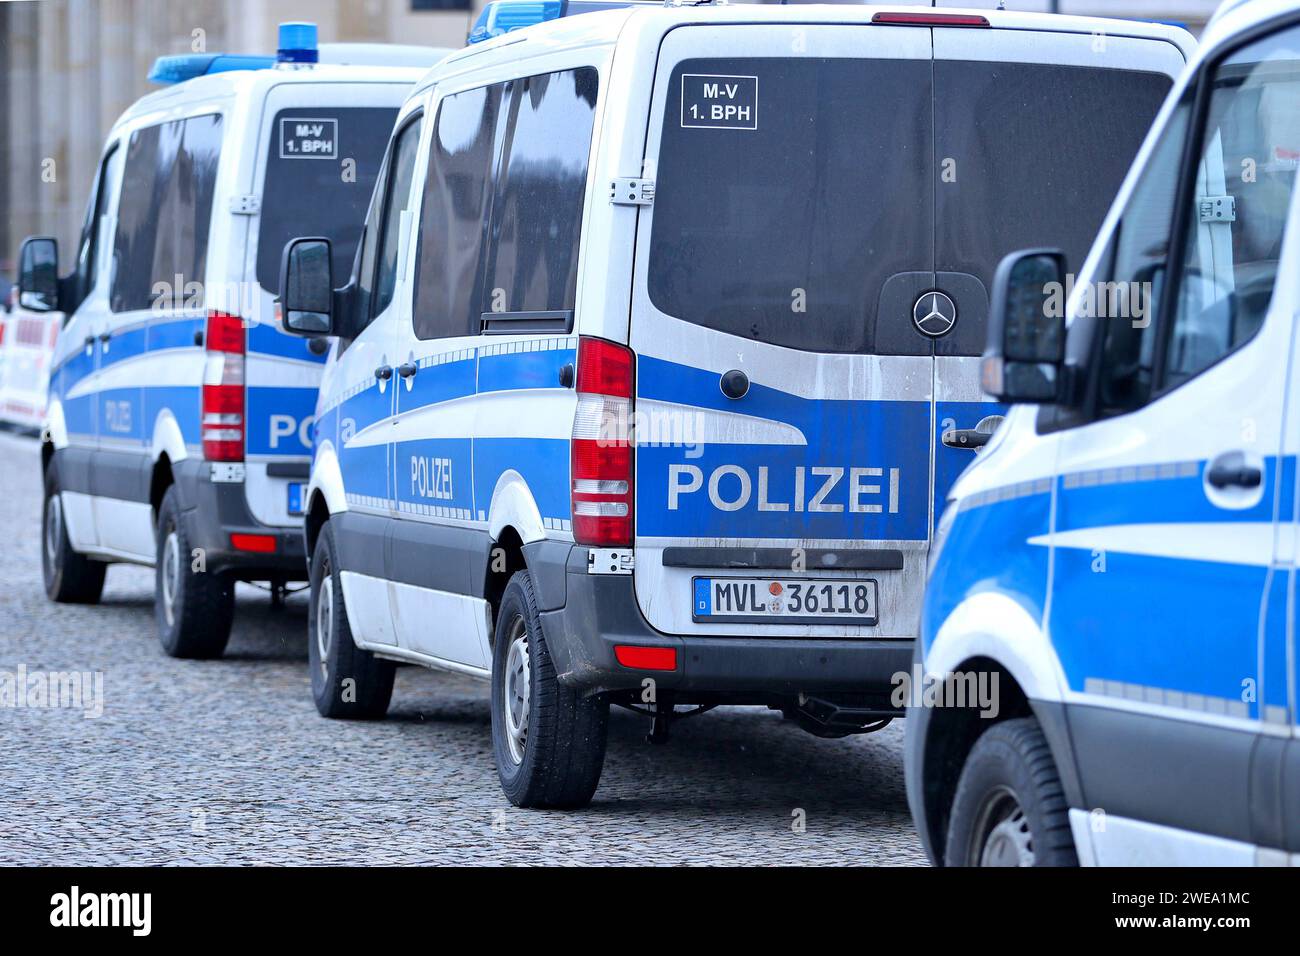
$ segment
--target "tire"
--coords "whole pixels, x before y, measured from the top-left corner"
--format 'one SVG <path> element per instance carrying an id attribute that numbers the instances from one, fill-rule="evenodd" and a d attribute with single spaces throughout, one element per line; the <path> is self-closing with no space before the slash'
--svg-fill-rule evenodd
<path id="1" fill-rule="evenodd" d="M 332 718 L 380 718 L 386 714 L 392 694 L 396 665 L 356 646 L 351 631 L 338 569 L 337 550 L 331 527 L 327 520 L 317 537 L 310 570 L 310 598 L 308 622 L 309 664 L 312 694 L 319 714 Z"/>
<path id="2" fill-rule="evenodd" d="M 156 526 L 155 595 L 155 616 L 160 644 L 169 656 L 188 659 L 213 659 L 222 656 L 228 641 L 234 614 L 234 583 L 222 575 L 206 571 L 194 571 L 191 559 L 192 549 L 182 515 L 176 486 L 172 485 L 166 491 L 160 506 Z"/>
<path id="3" fill-rule="evenodd" d="M 44 499 L 42 511 L 42 567 L 45 590 L 50 600 L 59 603 L 94 604 L 100 600 L 105 579 L 106 563 L 91 559 L 75 551 L 68 537 L 55 464 L 51 462 L 44 474 Z"/>
<path id="4" fill-rule="evenodd" d="M 492 669 L 491 723 L 494 753 L 501 787 L 513 805 L 529 808 L 573 809 L 588 805 L 598 786 L 606 748 L 609 703 L 603 696 L 583 697 L 559 683 L 542 628 L 530 574 L 525 570 L 514 573 L 506 588 L 497 618 Z"/>
<path id="5" fill-rule="evenodd" d="M 953 802 L 944 861 L 951 866 L 1078 866 L 1068 815 L 1068 805 L 1047 741 L 1033 717 L 1004 721 L 979 736 L 964 765 Z"/>

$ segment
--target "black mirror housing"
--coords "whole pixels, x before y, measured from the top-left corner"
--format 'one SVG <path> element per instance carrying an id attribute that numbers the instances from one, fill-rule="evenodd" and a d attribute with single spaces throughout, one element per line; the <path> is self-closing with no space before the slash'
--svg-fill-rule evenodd
<path id="1" fill-rule="evenodd" d="M 48 236 L 34 236 L 25 239 L 20 248 L 18 276 L 18 302 L 20 306 L 34 312 L 51 312 L 59 310 L 60 286 L 58 275 L 58 244 L 55 238 Z"/>
<path id="2" fill-rule="evenodd" d="M 303 237 L 291 240 L 285 245 L 282 257 L 279 296 L 282 328 L 287 332 L 310 337 L 335 335 L 334 320 L 334 295 L 332 271 L 332 251 L 330 239 L 322 237 Z"/>
<path id="3" fill-rule="evenodd" d="M 990 304 L 987 346 L 981 362 L 982 387 L 986 393 L 1003 402 L 1054 403 L 1060 399 L 1066 340 L 1065 309 L 1067 282 L 1067 266 L 1065 254 L 1060 249 L 1031 249 L 1009 254 L 1000 263 L 994 278 Z"/>

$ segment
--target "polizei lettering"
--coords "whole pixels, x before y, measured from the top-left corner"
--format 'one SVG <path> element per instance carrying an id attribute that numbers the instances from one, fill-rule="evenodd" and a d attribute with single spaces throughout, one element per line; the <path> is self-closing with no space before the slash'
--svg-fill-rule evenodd
<path id="1" fill-rule="evenodd" d="M 411 456 L 410 464 L 411 493 L 413 497 L 447 500 L 453 499 L 452 463 L 450 458 L 416 456 Z"/>
<path id="2" fill-rule="evenodd" d="M 900 469 L 878 467 L 798 466 L 793 469 L 792 491 L 784 495 L 775 494 L 769 467 L 747 468 L 732 464 L 720 465 L 707 474 L 699 466 L 688 464 L 669 465 L 667 505 L 669 511 L 677 511 L 695 495 L 704 495 L 712 508 L 733 513 L 753 506 L 759 512 L 855 513 L 899 513 Z"/>

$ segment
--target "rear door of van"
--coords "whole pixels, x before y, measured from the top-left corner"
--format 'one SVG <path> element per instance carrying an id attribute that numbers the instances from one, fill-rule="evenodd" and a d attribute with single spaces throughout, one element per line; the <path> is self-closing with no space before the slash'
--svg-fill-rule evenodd
<path id="1" fill-rule="evenodd" d="M 281 255 L 285 243 L 294 236 L 325 236 L 332 240 L 334 277 L 341 286 L 350 273 L 372 193 L 400 105 L 410 86 L 391 83 L 284 83 L 269 89 L 263 106 L 255 182 L 259 183 L 256 226 L 249 236 L 246 271 L 256 308 L 247 336 L 246 385 L 246 496 L 251 513 L 263 524 L 286 526 L 300 522 L 311 456 L 311 430 L 325 354 L 312 351 L 311 340 L 283 333 L 275 319 L 273 300 L 278 291 Z"/>
<path id="2" fill-rule="evenodd" d="M 929 29 L 862 25 L 686 26 L 669 31 L 661 45 L 645 155 L 657 192 L 639 222 L 630 342 L 636 356 L 635 585 L 641 610 L 653 626 L 670 633 L 909 637 L 915 625 L 930 530 L 933 362 L 930 341 L 910 323 L 911 303 L 933 284 L 934 222 L 932 80 Z"/>
<path id="3" fill-rule="evenodd" d="M 686 26 L 670 31 L 661 47 L 645 157 L 656 191 L 638 226 L 631 346 L 637 354 L 636 588 L 641 609 L 653 626 L 670 633 L 910 638 L 915 629 L 931 528 L 949 487 L 975 452 L 943 443 L 943 432 L 970 428 L 1001 408 L 984 400 L 978 380 L 992 274 L 1003 255 L 1018 248 L 1061 242 L 1077 268 L 1184 57 L 1165 40 L 976 27 L 801 25 Z"/>

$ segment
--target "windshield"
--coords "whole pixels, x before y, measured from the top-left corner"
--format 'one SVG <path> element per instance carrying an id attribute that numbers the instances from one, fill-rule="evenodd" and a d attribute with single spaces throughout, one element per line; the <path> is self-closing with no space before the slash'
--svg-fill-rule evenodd
<path id="1" fill-rule="evenodd" d="M 272 125 L 261 206 L 256 273 L 260 286 L 274 294 L 278 289 L 282 250 L 289 239 L 301 236 L 323 236 L 332 240 L 333 271 L 337 282 L 349 275 L 371 195 L 397 114 L 396 108 L 298 107 L 277 112 Z"/>

